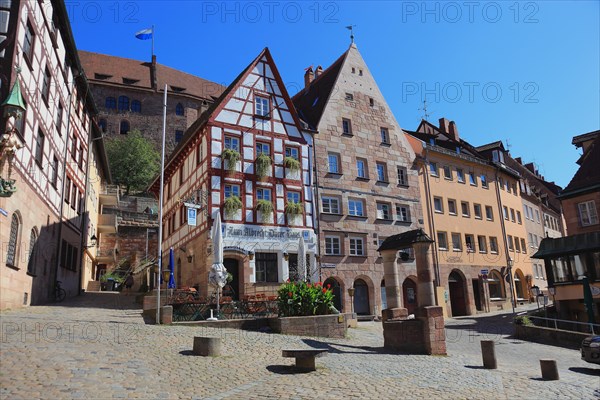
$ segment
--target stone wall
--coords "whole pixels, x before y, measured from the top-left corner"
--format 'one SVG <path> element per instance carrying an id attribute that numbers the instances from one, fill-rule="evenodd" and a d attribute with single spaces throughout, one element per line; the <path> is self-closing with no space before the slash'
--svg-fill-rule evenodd
<path id="1" fill-rule="evenodd" d="M 558 330 L 544 327 L 535 326 L 515 325 L 515 332 L 514 336 L 518 339 L 539 343 L 574 349 L 579 349 L 584 338 L 590 335 L 589 333 L 574 332 L 562 330 Z"/>
<path id="2" fill-rule="evenodd" d="M 348 325 L 347 321 L 348 315 L 344 314 L 337 314 L 333 315 L 308 316 L 296 317 L 271 318 L 269 323 L 274 332 L 282 334 L 305 336 L 325 337 L 332 338 L 345 338 Z"/>

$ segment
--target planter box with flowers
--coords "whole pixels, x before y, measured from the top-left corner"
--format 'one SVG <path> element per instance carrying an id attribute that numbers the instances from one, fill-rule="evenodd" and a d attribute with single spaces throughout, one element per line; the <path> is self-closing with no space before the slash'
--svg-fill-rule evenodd
<path id="1" fill-rule="evenodd" d="M 288 201 L 285 206 L 285 212 L 287 215 L 290 225 L 294 226 L 301 225 L 302 219 L 298 217 L 302 216 L 303 210 L 303 205 L 301 202 L 297 203 L 292 201 Z"/>
<path id="2" fill-rule="evenodd" d="M 225 219 L 241 219 L 241 215 L 240 211 L 243 205 L 241 199 L 237 196 L 231 196 L 226 198 L 223 204 L 224 214 Z"/>
<path id="3" fill-rule="evenodd" d="M 258 221 L 263 222 L 272 222 L 272 217 L 274 209 L 271 201 L 261 199 L 257 201 L 256 208 L 257 213 Z"/>
<path id="4" fill-rule="evenodd" d="M 224 149 L 221 155 L 221 158 L 224 164 L 224 168 L 230 173 L 234 173 L 237 169 L 237 164 L 240 160 L 240 153 L 233 149 Z"/>
<path id="5" fill-rule="evenodd" d="M 329 284 L 326 288 L 320 283 L 291 282 L 287 281 L 278 291 L 278 302 L 279 318 L 271 320 L 271 328 L 278 333 L 305 336 L 313 336 L 335 338 L 345 338 L 347 330 L 346 315 L 339 313 L 333 306 L 333 294 Z"/>

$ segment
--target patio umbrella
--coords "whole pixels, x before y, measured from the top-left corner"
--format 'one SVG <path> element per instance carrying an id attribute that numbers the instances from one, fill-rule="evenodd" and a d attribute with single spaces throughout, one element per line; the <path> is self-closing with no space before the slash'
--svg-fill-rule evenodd
<path id="1" fill-rule="evenodd" d="M 304 236 L 300 236 L 298 250 L 298 264 L 297 268 L 298 272 L 299 280 L 304 281 L 308 280 L 307 272 L 305 244 L 303 237 Z"/>
<path id="2" fill-rule="evenodd" d="M 174 263 L 175 265 L 174 258 L 174 252 L 173 248 L 170 248 L 169 263 L 169 273 L 170 271 L 169 277 L 168 288 L 171 289 L 175 289 L 176 285 L 174 277 Z"/>
<path id="3" fill-rule="evenodd" d="M 224 287 L 226 283 L 227 271 L 223 264 L 223 238 L 222 234 L 220 214 L 217 212 L 213 226 L 213 264 L 209 274 L 209 283 L 217 290 L 217 316 L 219 313 L 220 308 L 219 301 L 219 290 Z"/>

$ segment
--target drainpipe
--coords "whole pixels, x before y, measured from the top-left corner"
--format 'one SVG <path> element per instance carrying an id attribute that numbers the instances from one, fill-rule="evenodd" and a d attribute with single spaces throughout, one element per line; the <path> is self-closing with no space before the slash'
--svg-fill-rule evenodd
<path id="1" fill-rule="evenodd" d="M 495 181 L 496 185 L 496 193 L 497 199 L 499 206 L 499 213 L 503 238 L 503 242 L 505 250 L 505 255 L 507 262 L 507 271 L 509 275 L 509 281 L 512 312 L 514 315 L 515 311 L 514 290 L 512 267 L 510 260 L 511 260 L 507 243 L 507 237 L 504 217 L 503 212 L 503 206 L 499 190 L 498 177 L 499 179 L 498 167 L 496 167 Z"/>
<path id="2" fill-rule="evenodd" d="M 317 244 L 317 248 L 319 259 L 318 263 L 319 269 L 319 281 L 323 282 L 322 275 L 322 270 L 321 266 L 322 260 L 322 251 L 320 237 L 320 201 L 319 190 L 318 177 L 319 177 L 317 164 L 316 161 L 316 142 L 313 134 L 313 145 L 311 146 L 314 166 L 314 182 L 315 201 L 313 201 L 313 222 L 314 228 L 316 235 Z M 310 171 L 313 172 L 313 166 L 310 164 Z"/>
<path id="3" fill-rule="evenodd" d="M 426 201 L 428 213 L 428 222 L 430 225 L 430 231 L 432 235 L 433 243 L 433 257 L 434 263 L 435 285 L 437 287 L 441 286 L 441 280 L 439 268 L 438 250 L 434 219 L 434 212 L 432 206 L 431 193 L 430 189 L 429 174 L 427 170 L 428 162 L 428 149 L 429 148 L 425 147 L 425 162 L 423 166 L 424 171 L 425 183 Z M 440 305 L 441 299 L 437 299 L 438 301 L 438 305 Z M 436 292 L 436 299 L 437 297 L 437 290 Z"/>
<path id="4" fill-rule="evenodd" d="M 66 187 L 67 163 L 70 132 L 72 107 L 72 99 L 75 87 L 75 79 L 81 75 L 78 71 L 77 75 L 73 74 L 73 79 L 68 101 L 69 105 L 67 116 L 67 124 L 65 134 L 65 145 L 63 157 L 62 186 L 59 210 L 58 232 L 56 246 L 56 260 L 54 272 L 54 281 L 48 288 L 48 298 L 51 298 L 52 291 L 54 290 L 55 283 L 58 279 L 58 275 L 60 263 L 62 234 L 64 207 L 64 203 Z"/>

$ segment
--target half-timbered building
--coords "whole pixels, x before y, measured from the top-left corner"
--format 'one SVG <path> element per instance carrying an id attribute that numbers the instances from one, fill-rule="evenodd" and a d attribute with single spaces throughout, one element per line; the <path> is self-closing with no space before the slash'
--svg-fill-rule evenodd
<path id="1" fill-rule="evenodd" d="M 214 103 L 187 131 L 165 166 L 163 202 L 163 246 L 164 256 L 170 247 L 176 251 L 175 278 L 178 287 L 197 287 L 203 297 L 213 293 L 208 284 L 208 274 L 213 262 L 211 229 L 215 215 L 220 212 L 223 222 L 224 244 L 224 265 L 232 277 L 229 291 L 233 298 L 255 293 L 274 294 L 281 284 L 296 273 L 295 268 L 300 236 L 305 239 L 309 265 L 315 266 L 316 239 L 313 227 L 313 199 L 310 170 L 312 162 L 310 154 L 312 139 L 310 132 L 304 131 L 269 51 L 266 47 L 242 72 Z M 195 221 L 188 220 L 186 204 L 195 203 L 201 206 Z M 160 181 L 153 182 L 152 190 L 158 194 Z M 315 267 L 308 271 L 316 278 Z"/>

